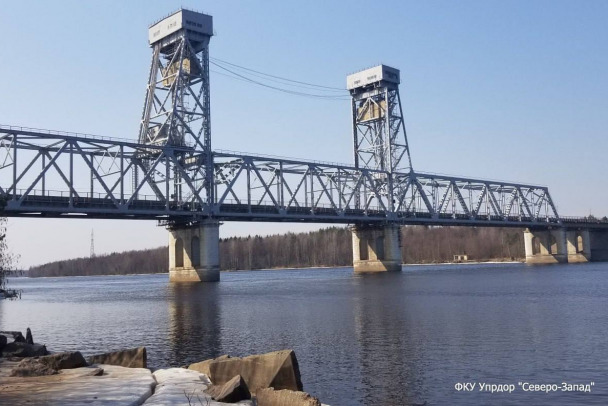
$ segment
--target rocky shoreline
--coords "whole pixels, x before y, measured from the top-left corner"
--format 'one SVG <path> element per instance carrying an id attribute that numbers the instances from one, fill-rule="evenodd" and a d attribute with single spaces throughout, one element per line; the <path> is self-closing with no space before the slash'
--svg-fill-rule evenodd
<path id="1" fill-rule="evenodd" d="M 180 405 L 202 405 L 207 406 L 231 404 L 259 406 L 321 406 L 321 401 L 303 391 L 297 359 L 294 350 L 285 350 L 239 358 L 226 355 L 213 359 L 202 361 L 180 368 L 147 369 L 147 348 L 141 347 L 85 357 L 79 352 L 50 353 L 45 345 L 35 344 L 29 327 L 25 337 L 18 331 L 0 331 L 0 404 L 21 405 Z"/>

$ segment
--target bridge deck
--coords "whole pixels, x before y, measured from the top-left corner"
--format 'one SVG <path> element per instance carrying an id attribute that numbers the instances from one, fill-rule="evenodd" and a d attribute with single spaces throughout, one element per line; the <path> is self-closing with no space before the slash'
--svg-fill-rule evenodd
<path id="1" fill-rule="evenodd" d="M 342 224 L 365 223 L 377 223 L 381 224 L 389 222 L 407 225 L 522 227 L 541 228 L 557 227 L 578 228 L 608 229 L 608 220 L 581 218 L 570 218 L 535 220 L 528 217 L 511 216 L 505 219 L 499 216 L 479 215 L 472 217 L 461 214 L 442 213 L 435 216 L 427 212 L 408 212 L 389 217 L 385 211 L 376 210 L 347 209 L 340 212 L 328 207 L 298 207 L 278 210 L 272 205 L 250 205 L 226 203 L 212 207 L 213 217 L 222 221 L 296 222 L 301 223 L 335 223 Z M 187 221 L 196 216 L 202 219 L 210 215 L 202 206 L 194 207 L 187 205 L 181 207 L 175 206 L 167 207 L 164 203 L 145 199 L 132 201 L 128 210 L 117 208 L 111 200 L 99 198 L 83 198 L 73 199 L 71 204 L 68 196 L 39 196 L 31 195 L 24 199 L 17 210 L 11 209 L 12 203 L 8 202 L 4 215 L 15 217 L 70 218 L 155 220 L 164 221 Z"/>

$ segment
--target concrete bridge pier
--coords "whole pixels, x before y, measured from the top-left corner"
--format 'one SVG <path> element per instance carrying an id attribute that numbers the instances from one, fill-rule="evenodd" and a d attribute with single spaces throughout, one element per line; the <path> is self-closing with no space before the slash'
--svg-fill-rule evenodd
<path id="1" fill-rule="evenodd" d="M 608 231 L 604 230 L 585 230 L 589 236 L 589 245 L 588 243 L 589 259 L 590 261 L 599 262 L 608 262 Z"/>
<path id="2" fill-rule="evenodd" d="M 400 227 L 396 225 L 373 226 L 367 225 L 356 225 L 351 228 L 352 233 L 353 251 L 353 264 L 355 273 L 398 271 L 402 270 L 401 240 L 400 235 Z"/>
<path id="3" fill-rule="evenodd" d="M 527 229 L 524 233 L 524 238 L 526 258 L 526 263 L 536 264 L 564 263 L 568 262 L 568 258 L 566 230 L 561 228 L 556 229 Z"/>
<path id="4" fill-rule="evenodd" d="M 169 229 L 169 274 L 170 282 L 216 282 L 220 281 L 219 264 L 219 222 L 215 220 L 206 220 L 196 224 L 185 226 L 175 226 Z"/>
<path id="5" fill-rule="evenodd" d="M 574 263 L 587 262 L 591 260 L 591 239 L 589 230 L 582 229 L 584 230 L 569 230 L 566 232 L 567 244 L 567 261 L 570 263 Z"/>

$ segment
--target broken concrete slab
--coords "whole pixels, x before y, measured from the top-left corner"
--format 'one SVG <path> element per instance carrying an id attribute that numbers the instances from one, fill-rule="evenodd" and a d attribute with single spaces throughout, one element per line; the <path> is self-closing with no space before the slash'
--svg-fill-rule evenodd
<path id="1" fill-rule="evenodd" d="M 32 330 L 28 327 L 26 331 L 26 343 L 30 344 L 34 344 L 33 337 L 31 331 Z"/>
<path id="2" fill-rule="evenodd" d="M 273 387 L 278 390 L 281 389 L 288 389 L 298 391 L 303 390 L 297 359 L 294 350 L 282 350 L 263 354 L 253 355 L 242 358 L 235 357 L 212 360 L 199 369 L 210 371 L 208 375 L 211 381 L 217 385 L 222 385 L 237 375 L 241 375 L 245 381 L 251 393 L 255 394 L 258 389 Z M 194 364 L 189 367 L 193 368 L 198 364 Z"/>
<path id="3" fill-rule="evenodd" d="M 232 379 L 222 385 L 211 385 L 206 391 L 207 394 L 211 396 L 211 398 L 217 401 L 227 403 L 235 403 L 242 400 L 247 400 L 251 398 L 251 395 L 245 382 L 241 376 L 237 375 Z"/>
<path id="4" fill-rule="evenodd" d="M 28 357 L 43 356 L 48 354 L 46 347 L 47 346 L 35 344 L 28 344 L 24 342 L 11 342 L 13 343 L 6 344 L 2 350 L 2 357 Z"/>
<path id="5" fill-rule="evenodd" d="M 213 400 L 204 392 L 211 383 L 207 376 L 196 371 L 182 368 L 171 368 L 154 371 L 154 374 L 157 384 L 154 394 L 145 403 L 146 406 L 175 405 L 186 405 L 190 404 L 195 405 L 201 404 L 207 406 L 219 406 L 224 404 Z M 252 405 L 252 401 L 241 401 L 236 404 L 243 405 Z"/>
<path id="6" fill-rule="evenodd" d="M 313 397 L 306 392 L 287 390 L 275 390 L 272 388 L 259 389 L 257 393 L 257 406 L 321 406 L 321 403 L 318 398 Z"/>
<path id="7" fill-rule="evenodd" d="M 147 368 L 147 352 L 145 347 L 139 347 L 130 349 L 94 355 L 87 358 L 88 364 L 104 364 L 120 366 L 131 368 Z"/>
<path id="8" fill-rule="evenodd" d="M 72 352 L 66 352 L 58 353 L 40 357 L 38 359 L 39 361 L 44 363 L 51 367 L 59 370 L 62 369 L 71 369 L 76 368 L 83 367 L 87 366 L 87 362 L 79 351 Z"/>
<path id="9" fill-rule="evenodd" d="M 26 340 L 21 331 L 0 331 L 0 335 L 5 335 L 7 338 L 10 337 L 12 338 L 14 342 L 26 342 Z"/>
<path id="10" fill-rule="evenodd" d="M 9 367 L 14 367 L 15 363 L 3 360 L 0 364 L 0 404 L 20 406 L 25 405 L 31 406 L 42 405 L 56 406 L 68 404 L 72 406 L 83 405 L 141 405 L 152 393 L 156 383 L 150 371 L 142 368 L 126 368 L 118 366 L 104 365 L 62 370 L 56 375 L 26 378 L 16 377 L 6 377 L 5 370 Z M 99 369 L 103 369 L 103 376 L 93 376 L 99 373 Z"/>
<path id="11" fill-rule="evenodd" d="M 19 363 L 13 370 L 9 376 L 15 376 L 26 377 L 50 375 L 56 374 L 58 370 L 65 369 L 70 369 L 88 366 L 84 358 L 80 352 L 76 351 L 77 352 L 66 352 L 33 358 L 26 358 Z"/>
<path id="12" fill-rule="evenodd" d="M 210 374 L 209 366 L 214 362 L 227 359 L 231 357 L 228 355 L 221 355 L 219 357 L 202 361 L 197 363 L 194 363 L 188 366 L 188 369 L 194 370 L 204 374 L 208 376 L 209 378 Z"/>
<path id="13" fill-rule="evenodd" d="M 58 374 L 58 370 L 40 361 L 36 358 L 25 358 L 15 366 L 10 373 L 10 377 L 30 377 L 51 375 Z"/>

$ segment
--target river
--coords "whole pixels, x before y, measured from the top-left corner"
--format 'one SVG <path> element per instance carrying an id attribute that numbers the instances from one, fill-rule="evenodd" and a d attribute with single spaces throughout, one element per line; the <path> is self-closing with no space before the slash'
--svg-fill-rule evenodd
<path id="1" fill-rule="evenodd" d="M 12 279 L 10 287 L 24 289 L 21 301 L 0 301 L 0 329 L 23 330 L 31 326 L 35 341 L 46 344 L 52 351 L 81 350 L 85 355 L 136 346 L 147 346 L 150 367 L 180 366 L 225 354 L 240 356 L 289 348 L 296 350 L 305 390 L 331 405 L 396 405 L 544 404 L 549 405 L 608 404 L 608 263 L 574 265 L 528 266 L 521 264 L 470 264 L 403 267 L 403 272 L 361 276 L 353 275 L 352 268 L 260 271 L 222 273 L 220 283 L 190 285 L 168 284 L 168 274 L 126 276 Z M 562 391 L 562 384 L 589 385 L 590 391 Z M 560 385 L 556 392 L 535 391 L 535 384 Z M 502 392 L 488 385 L 513 385 L 513 392 Z M 456 390 L 459 384 L 474 384 L 474 390 Z"/>

